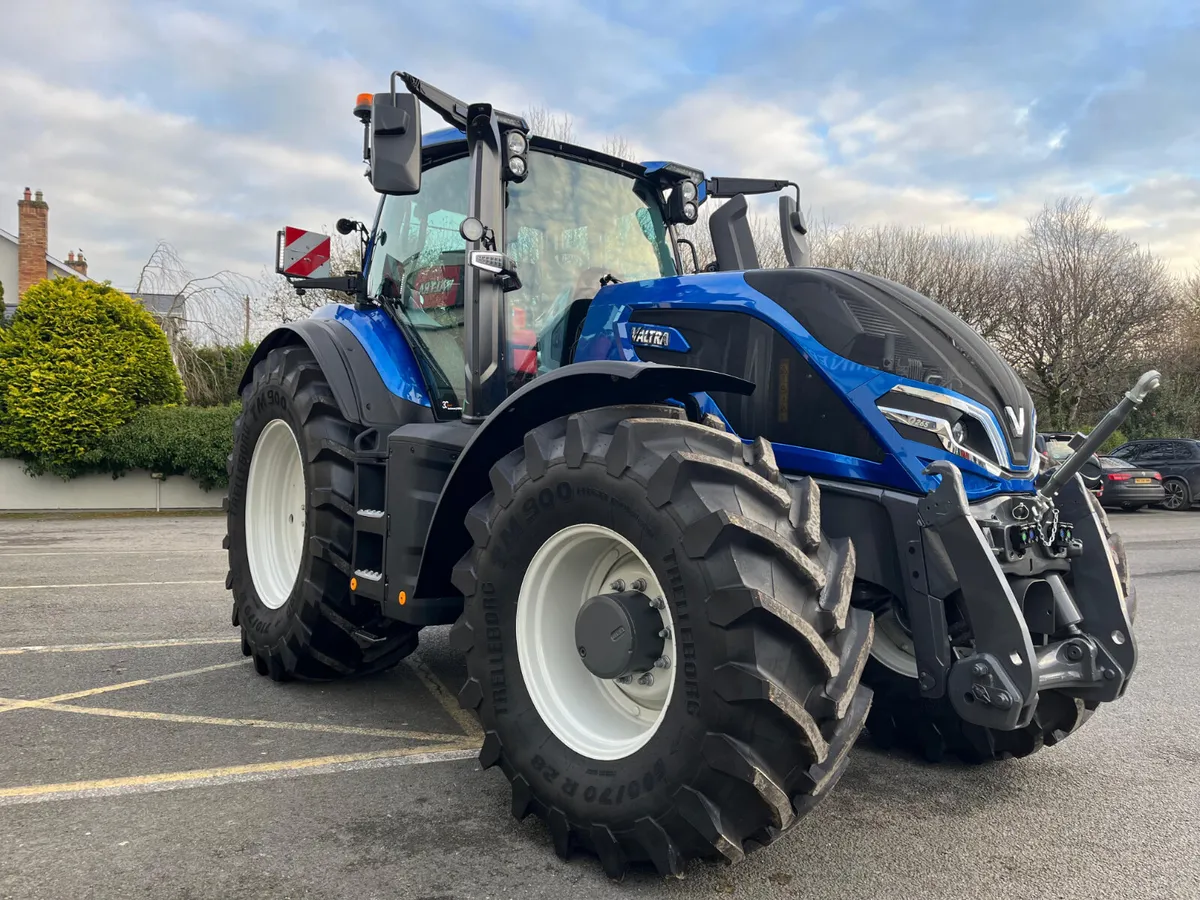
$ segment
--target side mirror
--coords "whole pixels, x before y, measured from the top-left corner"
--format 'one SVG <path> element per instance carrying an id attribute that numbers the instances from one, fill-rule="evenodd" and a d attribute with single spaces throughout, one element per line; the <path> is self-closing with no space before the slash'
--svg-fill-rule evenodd
<path id="1" fill-rule="evenodd" d="M 781 231 L 783 248 L 789 267 L 802 267 L 811 265 L 811 251 L 806 226 L 798 209 L 796 199 L 786 195 L 780 197 L 779 208 Z"/>
<path id="2" fill-rule="evenodd" d="M 412 93 L 390 93 L 374 94 L 370 118 L 369 173 L 372 186 L 379 193 L 390 195 L 409 195 L 418 193 L 421 185 L 421 126 L 419 101 Z"/>

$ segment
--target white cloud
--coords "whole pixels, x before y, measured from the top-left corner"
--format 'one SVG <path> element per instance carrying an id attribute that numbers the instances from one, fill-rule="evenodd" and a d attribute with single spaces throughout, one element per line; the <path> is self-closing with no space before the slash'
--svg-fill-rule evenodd
<path id="1" fill-rule="evenodd" d="M 356 92 L 381 89 L 400 39 L 419 32 L 422 41 L 404 41 L 403 65 L 467 100 L 489 100 L 516 113 L 538 105 L 571 112 L 579 141 L 594 146 L 618 132 L 647 157 L 677 159 L 715 173 L 795 178 L 812 213 L 834 222 L 897 222 L 1012 234 L 1048 199 L 1105 184 L 1129 184 L 1127 191 L 1099 198 L 1096 207 L 1183 272 L 1200 260 L 1200 197 L 1196 180 L 1176 172 L 1092 163 L 1068 170 L 1062 157 L 1081 139 L 1078 124 L 1046 123 L 1042 98 L 942 72 L 928 82 L 893 77 L 882 88 L 861 77 L 806 71 L 780 90 L 691 69 L 719 66 L 719 57 L 701 57 L 671 29 L 638 25 L 640 6 L 625 2 L 625 23 L 580 0 L 490 0 L 465 16 L 454 1 L 400 12 L 352 0 L 331 6 L 281 0 L 230 0 L 137 7 L 123 0 L 41 0 L 9 5 L 0 37 L 0 227 L 15 230 L 15 201 L 24 185 L 44 190 L 51 205 L 51 252 L 84 247 L 95 275 L 128 286 L 159 238 L 170 240 L 197 273 L 230 268 L 255 276 L 270 264 L 274 231 L 285 223 L 318 228 L 345 214 L 370 219 L 376 200 L 361 175 L 359 129 L 349 113 Z M 718 4 L 701 2 L 696 11 L 710 30 L 723 15 Z M 515 26 L 521 39 L 498 35 L 500 22 Z M 832 42 L 840 24 L 820 31 Z M 668 0 L 667 11 L 684 7 L 682 0 Z M 426 130 L 440 125 L 426 110 Z"/>
<path id="2" fill-rule="evenodd" d="M 273 234 L 296 213 L 319 219 L 294 223 L 316 228 L 346 213 L 369 217 L 375 199 L 361 176 L 362 166 L 333 154 L 301 150 L 252 135 L 227 133 L 207 128 L 193 119 L 91 91 L 55 85 L 29 73 L 0 69 L 0 120 L 8 133 L 24 135 L 24 140 L 0 143 L 0 195 L 16 200 L 25 184 L 44 190 L 51 207 L 50 230 L 51 252 L 81 246 L 88 255 L 92 275 L 129 288 L 159 238 L 173 243 L 191 269 L 199 273 L 228 269 L 256 275 L 272 258 Z"/>

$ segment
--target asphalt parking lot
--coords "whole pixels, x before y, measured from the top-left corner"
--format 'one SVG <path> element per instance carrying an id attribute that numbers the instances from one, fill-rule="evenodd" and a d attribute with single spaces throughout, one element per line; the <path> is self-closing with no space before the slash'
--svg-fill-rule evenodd
<path id="1" fill-rule="evenodd" d="M 981 768 L 933 767 L 876 751 L 865 737 L 837 791 L 789 836 L 738 866 L 693 865 L 684 881 L 664 882 L 648 871 L 611 884 L 593 859 L 559 861 L 541 824 L 510 818 L 508 788 L 498 771 L 480 772 L 474 757 L 479 732 L 452 700 L 463 673 L 442 629 L 427 630 L 417 654 L 388 674 L 351 683 L 278 685 L 255 675 L 240 653 L 224 586 L 223 521 L 218 517 L 53 519 L 0 518 L 0 896 L 5 898 L 114 897 L 193 898 L 517 898 L 686 896 L 888 898 L 1200 898 L 1200 513 L 1146 512 L 1112 516 L 1125 537 L 1142 598 L 1137 627 L 1141 665 L 1126 699 L 1103 711 L 1069 741 L 1027 760 Z"/>

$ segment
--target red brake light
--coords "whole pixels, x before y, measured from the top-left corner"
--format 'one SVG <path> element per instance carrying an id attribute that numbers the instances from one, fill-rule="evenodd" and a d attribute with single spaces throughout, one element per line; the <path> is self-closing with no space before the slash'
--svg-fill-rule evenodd
<path id="1" fill-rule="evenodd" d="M 1108 480 L 1116 482 L 1129 480 L 1132 477 L 1128 474 L 1120 473 L 1111 473 L 1107 475 Z"/>
<path id="2" fill-rule="evenodd" d="M 1162 480 L 1162 476 L 1160 472 L 1156 471 L 1152 473 L 1152 477 L 1156 480 L 1160 481 Z"/>

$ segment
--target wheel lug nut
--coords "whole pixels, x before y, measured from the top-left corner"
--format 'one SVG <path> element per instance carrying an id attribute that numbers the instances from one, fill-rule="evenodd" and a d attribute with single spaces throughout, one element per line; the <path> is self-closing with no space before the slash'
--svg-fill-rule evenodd
<path id="1" fill-rule="evenodd" d="M 643 578 L 639 578 L 634 580 L 631 586 L 634 591 L 643 592 L 647 589 L 647 581 Z"/>
<path id="2" fill-rule="evenodd" d="M 577 647 L 580 657 L 582 658 L 586 657 L 586 648 L 581 645 Z"/>
<path id="3" fill-rule="evenodd" d="M 654 677 L 652 673 L 646 672 L 639 677 L 638 681 L 639 685 L 646 686 L 652 686 L 654 683 Z"/>
<path id="4" fill-rule="evenodd" d="M 630 674 L 626 674 L 618 677 L 616 680 L 619 684 L 626 685 L 630 684 L 632 680 L 632 676 Z"/>
<path id="5" fill-rule="evenodd" d="M 664 669 L 669 668 L 671 663 L 669 657 L 665 656 L 660 656 L 653 664 L 655 668 Z"/>
<path id="6" fill-rule="evenodd" d="M 615 592 L 621 592 L 625 590 L 626 585 L 624 580 L 618 578 L 610 583 L 610 589 Z"/>
<path id="7" fill-rule="evenodd" d="M 671 639 L 671 630 L 668 628 L 662 628 L 658 634 L 659 637 L 665 640 Z"/>
<path id="8" fill-rule="evenodd" d="M 650 600 L 650 606 L 656 609 L 662 610 L 661 609 L 665 608 L 665 604 L 664 600 L 660 597 L 655 597 Z"/>

